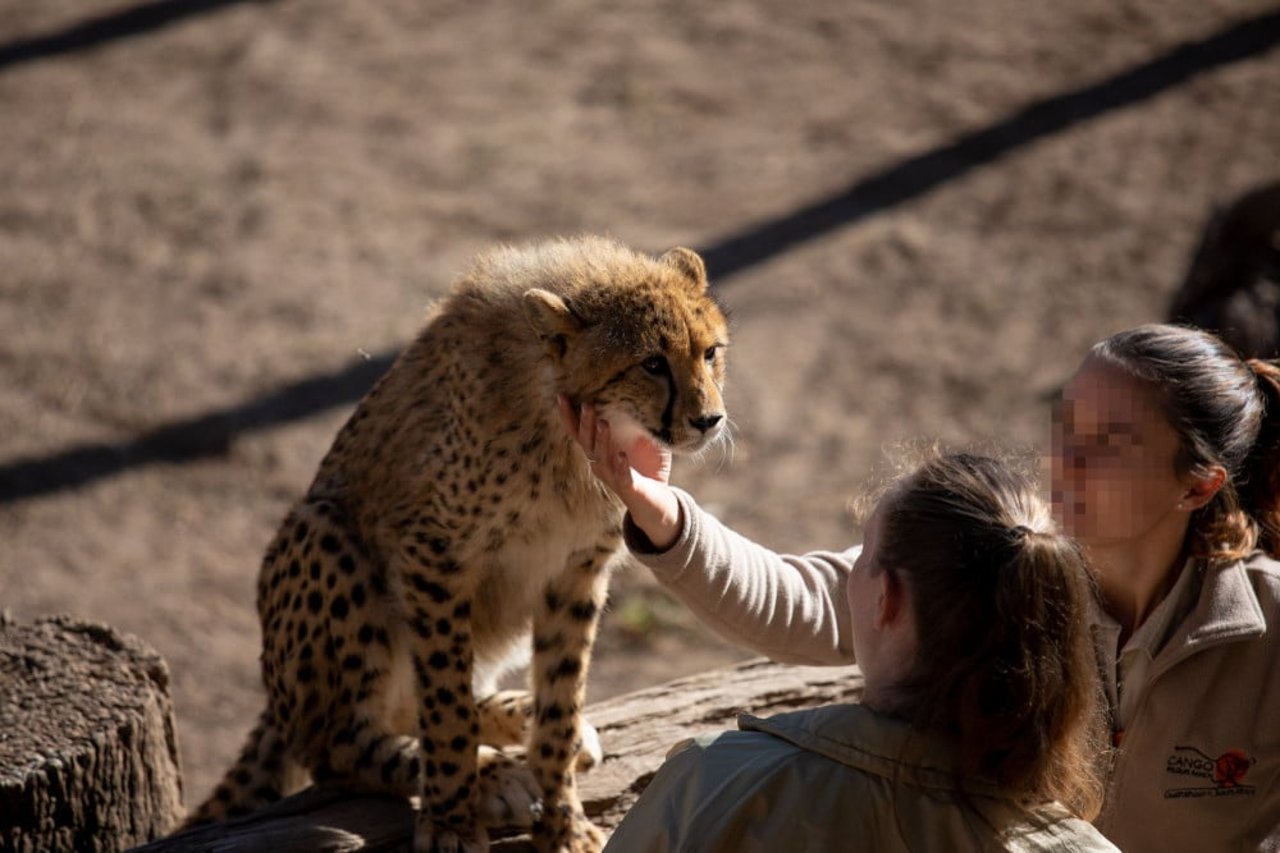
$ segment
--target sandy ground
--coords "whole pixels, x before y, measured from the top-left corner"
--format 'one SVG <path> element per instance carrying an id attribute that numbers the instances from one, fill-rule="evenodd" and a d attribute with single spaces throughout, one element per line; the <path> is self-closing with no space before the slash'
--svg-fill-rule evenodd
<path id="1" fill-rule="evenodd" d="M 484 245 L 585 231 L 607 233 L 655 253 L 677 244 L 703 249 L 734 326 L 728 397 L 737 438 L 734 458 L 676 470 L 676 479 L 740 530 L 781 550 L 846 546 L 858 537 L 843 508 L 891 441 L 915 435 L 1039 444 L 1047 433 L 1044 401 L 1096 337 L 1163 316 L 1210 206 L 1280 172 L 1280 51 L 1275 6 L 1249 0 L 1080 0 L 1070 3 L 809 0 L 699 3 L 547 2 L 168 2 L 169 21 L 122 3 L 0 1 L 0 603 L 20 618 L 67 611 L 138 634 L 170 662 L 189 800 L 203 795 L 235 752 L 259 704 L 254 578 L 261 550 L 371 376 L 415 330 L 424 307 Z M 747 655 L 706 635 L 639 570 L 621 573 L 592 673 L 594 699 Z"/>

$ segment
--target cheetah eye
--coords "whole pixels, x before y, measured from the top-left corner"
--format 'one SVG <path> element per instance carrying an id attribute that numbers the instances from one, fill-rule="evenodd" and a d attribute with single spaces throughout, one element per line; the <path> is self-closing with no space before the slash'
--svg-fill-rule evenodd
<path id="1" fill-rule="evenodd" d="M 713 345 L 706 350 L 704 354 L 704 360 L 709 363 L 714 362 L 720 345 Z"/>
<path id="2" fill-rule="evenodd" d="M 667 360 L 662 356 L 654 356 L 647 359 L 641 363 L 642 368 L 651 375 L 660 375 L 667 371 Z"/>

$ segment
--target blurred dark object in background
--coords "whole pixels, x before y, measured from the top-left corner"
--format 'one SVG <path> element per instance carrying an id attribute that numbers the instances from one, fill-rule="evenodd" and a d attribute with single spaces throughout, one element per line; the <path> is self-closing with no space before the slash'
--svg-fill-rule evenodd
<path id="1" fill-rule="evenodd" d="M 1259 186 L 1240 196 L 1226 208 L 1217 210 L 1206 224 L 1186 277 L 1174 299 L 1170 314 L 1171 321 L 1192 324 L 1216 332 L 1246 357 L 1273 358 L 1280 354 L 1280 181 Z"/>

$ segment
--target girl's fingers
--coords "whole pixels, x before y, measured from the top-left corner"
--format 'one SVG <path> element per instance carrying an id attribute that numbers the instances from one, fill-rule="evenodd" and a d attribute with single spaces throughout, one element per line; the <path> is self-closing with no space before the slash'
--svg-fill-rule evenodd
<path id="1" fill-rule="evenodd" d="M 615 451 L 606 462 L 609 467 L 609 472 L 611 479 L 611 483 L 615 485 L 615 490 L 619 492 L 632 492 L 634 485 L 630 463 L 624 451 Z"/>
<path id="2" fill-rule="evenodd" d="M 630 461 L 624 451 L 615 451 L 608 422 L 598 417 L 595 407 L 584 403 L 578 411 L 562 393 L 557 399 L 560 418 L 566 429 L 577 441 L 589 461 L 595 474 L 617 492 L 633 490 Z"/>
<path id="3" fill-rule="evenodd" d="M 607 421 L 601 420 L 597 423 L 595 442 L 593 446 L 598 476 L 602 476 L 610 486 L 616 488 L 628 482 L 624 475 L 629 475 L 629 467 L 624 463 L 619 469 L 618 458 L 619 454 L 614 451 L 610 428 Z"/>
<path id="4" fill-rule="evenodd" d="M 609 426 L 607 421 L 600 420 L 596 424 L 592 447 L 594 458 L 600 458 L 608 453 L 612 446 Z"/>
<path id="5" fill-rule="evenodd" d="M 629 463 L 624 452 L 618 451 L 610 455 L 607 463 L 610 468 L 610 472 L 615 481 L 619 481 L 625 475 L 629 475 Z"/>
<path id="6" fill-rule="evenodd" d="M 596 455 L 596 450 L 598 427 L 599 422 L 594 407 L 589 404 L 582 404 L 579 433 L 579 439 L 589 459 L 594 459 Z"/>
<path id="7" fill-rule="evenodd" d="M 579 431 L 579 419 L 575 413 L 566 395 L 559 393 L 557 400 L 559 415 L 563 424 L 568 432 L 573 436 L 577 436 Z"/>

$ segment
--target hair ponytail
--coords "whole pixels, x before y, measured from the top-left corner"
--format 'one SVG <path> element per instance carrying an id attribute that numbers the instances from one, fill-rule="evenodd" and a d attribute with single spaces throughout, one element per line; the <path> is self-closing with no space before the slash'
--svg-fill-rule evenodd
<path id="1" fill-rule="evenodd" d="M 1255 376 L 1264 400 L 1264 411 L 1258 433 L 1246 463 L 1241 496 L 1243 507 L 1257 525 L 1257 546 L 1274 558 L 1280 558 L 1280 363 L 1251 358 L 1247 363 Z"/>
<path id="2" fill-rule="evenodd" d="M 1081 816 L 1094 817 L 1101 806 L 1096 760 L 1103 743 L 1097 684 L 1087 677 L 1082 684 L 1071 683 L 1083 673 L 1096 673 L 1095 656 L 1085 617 L 1091 592 L 1086 561 L 1075 544 L 1053 530 L 1041 530 L 1017 538 L 1007 562 L 996 570 L 989 666 L 980 675 L 980 703 L 970 720 L 975 747 L 984 750 L 978 765 L 1006 788 L 1058 800 Z"/>
<path id="3" fill-rule="evenodd" d="M 875 561 L 899 574 L 907 586 L 920 630 L 915 664 L 908 676 L 890 690 L 895 709 L 920 728 L 949 732 L 962 747 L 960 772 L 988 776 L 1022 806 L 1056 799 L 1086 819 L 1095 816 L 1102 802 L 1096 759 L 1104 748 L 1100 695 L 1095 659 L 1086 619 L 1091 590 L 1087 562 L 1076 545 L 1055 530 L 1031 480 L 993 459 L 961 453 L 931 459 L 886 495 Z"/>

